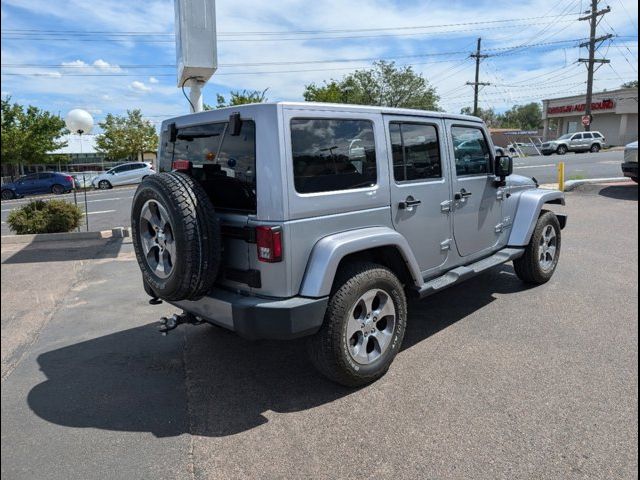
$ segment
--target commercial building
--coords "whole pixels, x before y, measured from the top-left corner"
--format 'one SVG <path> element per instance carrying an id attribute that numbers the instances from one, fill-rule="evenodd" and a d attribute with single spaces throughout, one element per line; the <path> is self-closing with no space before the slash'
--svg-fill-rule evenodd
<path id="1" fill-rule="evenodd" d="M 593 93 L 591 130 L 600 131 L 605 137 L 610 145 L 615 146 L 624 145 L 638 139 L 638 88 L 626 88 L 616 90 Z M 586 106 L 584 95 L 543 100 L 543 140 L 555 138 L 567 133 L 571 133 L 584 130 L 582 122 Z"/>

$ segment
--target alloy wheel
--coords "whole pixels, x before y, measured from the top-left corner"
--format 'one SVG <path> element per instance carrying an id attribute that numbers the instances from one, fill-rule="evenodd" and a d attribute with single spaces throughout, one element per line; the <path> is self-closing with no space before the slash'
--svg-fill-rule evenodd
<path id="1" fill-rule="evenodd" d="M 553 268 L 555 262 L 557 251 L 557 235 L 555 230 L 552 225 L 547 225 L 544 229 L 540 239 L 539 252 L 539 262 L 541 269 L 547 272 Z"/>
<path id="2" fill-rule="evenodd" d="M 349 354 L 355 362 L 364 365 L 371 364 L 383 355 L 391 345 L 396 323 L 396 308 L 390 295 L 381 289 L 372 289 L 363 294 L 355 303 L 350 311 L 345 334 Z"/>
<path id="3" fill-rule="evenodd" d="M 153 273 L 160 278 L 167 278 L 172 272 L 175 266 L 176 256 L 176 250 L 175 239 L 173 233 L 173 229 L 169 220 L 169 216 L 164 207 L 154 200 L 148 200 L 143 206 L 140 216 L 139 227 L 141 244 L 145 260 Z"/>

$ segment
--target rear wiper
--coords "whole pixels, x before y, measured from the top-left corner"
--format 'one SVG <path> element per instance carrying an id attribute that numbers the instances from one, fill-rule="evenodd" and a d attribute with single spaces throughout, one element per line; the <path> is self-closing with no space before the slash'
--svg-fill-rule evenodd
<path id="1" fill-rule="evenodd" d="M 195 133 L 193 134 L 179 134 L 177 135 L 177 139 L 187 140 L 191 140 L 199 138 L 203 138 L 216 137 L 221 135 L 218 133 L 213 134 L 207 133 L 203 133 L 199 134 Z"/>

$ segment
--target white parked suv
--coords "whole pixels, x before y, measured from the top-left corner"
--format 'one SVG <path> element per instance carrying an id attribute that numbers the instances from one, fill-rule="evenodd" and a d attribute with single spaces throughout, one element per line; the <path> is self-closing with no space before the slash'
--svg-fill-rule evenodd
<path id="1" fill-rule="evenodd" d="M 602 133 L 595 131 L 590 132 L 581 132 L 565 134 L 557 139 L 543 143 L 541 147 L 541 152 L 546 156 L 556 153 L 559 155 L 563 155 L 570 151 L 577 153 L 586 152 L 596 153 L 607 147 L 606 140 Z"/>
<path id="2" fill-rule="evenodd" d="M 134 162 L 119 165 L 93 178 L 91 181 L 93 188 L 108 189 L 114 186 L 140 183 L 143 179 L 152 174 L 156 173 L 153 168 L 152 164 L 148 162 Z"/>

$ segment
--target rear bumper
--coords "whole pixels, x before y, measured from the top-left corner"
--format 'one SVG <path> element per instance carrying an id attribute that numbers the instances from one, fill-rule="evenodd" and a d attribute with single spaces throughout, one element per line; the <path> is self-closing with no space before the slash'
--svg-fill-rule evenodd
<path id="1" fill-rule="evenodd" d="M 322 324 L 329 297 L 315 298 L 295 297 L 287 299 L 268 299 L 243 295 L 216 288 L 204 297 L 195 301 L 184 300 L 170 303 L 201 318 L 206 321 L 229 329 L 241 336 L 250 340 L 265 339 L 276 339 L 281 340 L 292 339 L 311 335 L 317 332 Z"/>
<path id="2" fill-rule="evenodd" d="M 622 171 L 625 177 L 629 177 L 636 178 L 638 177 L 638 162 L 626 162 L 622 164 Z"/>

